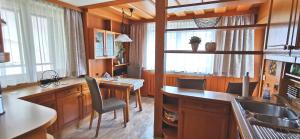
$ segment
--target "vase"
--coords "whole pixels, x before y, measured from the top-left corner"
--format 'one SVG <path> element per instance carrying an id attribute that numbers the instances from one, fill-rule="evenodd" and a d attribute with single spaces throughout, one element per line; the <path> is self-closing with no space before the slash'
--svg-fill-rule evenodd
<path id="1" fill-rule="evenodd" d="M 207 42 L 205 45 L 205 50 L 208 52 L 212 52 L 216 51 L 216 43 L 214 42 Z"/>
<path id="2" fill-rule="evenodd" d="M 193 52 L 197 52 L 199 45 L 199 43 L 193 43 L 191 44 L 192 50 Z"/>

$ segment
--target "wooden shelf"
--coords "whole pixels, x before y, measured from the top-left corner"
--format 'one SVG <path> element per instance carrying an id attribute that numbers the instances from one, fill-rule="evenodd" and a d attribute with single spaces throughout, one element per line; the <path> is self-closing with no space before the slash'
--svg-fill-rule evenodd
<path id="1" fill-rule="evenodd" d="M 170 126 L 177 127 L 177 125 L 178 127 L 177 122 L 171 122 L 166 119 L 165 118 L 164 116 L 163 118 L 162 118 L 164 123 Z"/>
<path id="2" fill-rule="evenodd" d="M 129 63 L 124 63 L 122 64 L 114 65 L 114 67 L 118 67 L 125 66 L 129 65 Z"/>
<path id="3" fill-rule="evenodd" d="M 176 113 L 178 112 L 178 106 L 174 104 L 163 104 L 163 108 L 168 111 Z"/>
<path id="4" fill-rule="evenodd" d="M 200 51 L 194 52 L 190 50 L 165 50 L 164 53 L 183 53 L 198 54 L 241 54 L 256 55 L 263 55 L 263 51 L 213 51 L 215 52 Z"/>
<path id="5" fill-rule="evenodd" d="M 173 128 L 164 128 L 163 131 L 164 138 L 169 139 L 177 139 L 177 129 Z"/>
<path id="6" fill-rule="evenodd" d="M 166 31 L 182 31 L 197 30 L 212 30 L 216 29 L 221 30 L 231 30 L 246 29 L 264 28 L 268 25 L 266 24 L 257 24 L 253 25 L 245 25 L 229 26 L 225 26 L 213 27 L 197 28 L 182 28 L 170 29 L 166 29 Z"/>

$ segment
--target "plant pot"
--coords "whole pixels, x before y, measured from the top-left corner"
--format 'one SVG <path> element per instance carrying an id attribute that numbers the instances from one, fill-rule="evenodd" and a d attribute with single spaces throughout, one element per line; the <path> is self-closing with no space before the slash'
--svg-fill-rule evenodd
<path id="1" fill-rule="evenodd" d="M 207 42 L 205 45 L 205 50 L 208 52 L 212 52 L 216 51 L 216 43 L 214 42 Z"/>
<path id="2" fill-rule="evenodd" d="M 192 50 L 193 52 L 197 52 L 199 45 L 199 43 L 193 43 L 191 44 Z"/>

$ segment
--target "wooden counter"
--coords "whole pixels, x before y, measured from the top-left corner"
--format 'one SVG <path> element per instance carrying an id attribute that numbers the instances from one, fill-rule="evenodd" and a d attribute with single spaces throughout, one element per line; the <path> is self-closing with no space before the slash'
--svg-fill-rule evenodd
<path id="1" fill-rule="evenodd" d="M 33 98 L 38 98 L 57 91 L 65 88 L 83 83 L 84 79 L 71 79 L 69 80 L 62 81 L 60 86 L 53 86 L 46 88 L 42 88 L 38 86 L 33 86 L 15 90 L 7 91 L 3 92 L 3 98 L 5 113 L 4 115 L 0 116 L 0 139 L 21 138 L 37 138 L 41 139 L 46 137 L 47 131 L 45 130 L 55 122 L 57 118 L 57 114 L 56 110 L 40 105 L 30 102 L 24 100 L 30 100 Z"/>
<path id="2" fill-rule="evenodd" d="M 250 139 L 255 138 L 253 135 L 246 122 L 235 99 L 235 96 L 227 93 L 223 93 L 219 92 L 198 90 L 178 88 L 179 87 L 165 86 L 161 90 L 163 93 L 163 111 L 178 113 L 178 123 L 171 123 L 165 119 L 163 114 L 163 131 L 165 138 L 171 137 L 174 138 L 191 138 L 189 139 L 198 138 L 215 138 L 232 139 L 236 139 L 238 132 L 240 132 L 242 138 L 246 139 Z M 239 129 L 239 131 L 237 130 L 237 126 Z"/>

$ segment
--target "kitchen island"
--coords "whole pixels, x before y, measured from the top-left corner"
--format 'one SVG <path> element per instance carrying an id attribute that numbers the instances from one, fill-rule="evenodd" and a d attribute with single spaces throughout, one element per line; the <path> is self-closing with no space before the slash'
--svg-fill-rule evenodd
<path id="1" fill-rule="evenodd" d="M 219 92 L 200 90 L 187 89 L 170 86 L 164 86 L 161 90 L 163 93 L 163 109 L 162 122 L 163 134 L 165 138 L 187 138 L 192 139 L 196 138 L 219 139 L 236 139 L 239 133 L 242 139 L 257 139 L 261 137 L 254 131 L 254 126 L 250 124 L 245 115 L 243 110 L 238 101 L 240 99 L 247 99 L 240 97 L 237 99 L 237 97 L 231 94 Z M 254 98 L 248 97 L 247 100 L 251 101 L 260 102 L 278 105 L 287 105 L 282 103 L 278 99 L 272 100 L 265 100 L 258 98 Z M 172 119 L 173 117 L 177 117 L 177 120 Z M 272 129 L 265 129 L 274 132 Z M 294 134 L 294 136 L 298 136 L 298 134 Z M 263 126 L 258 128 L 264 128 Z"/>

